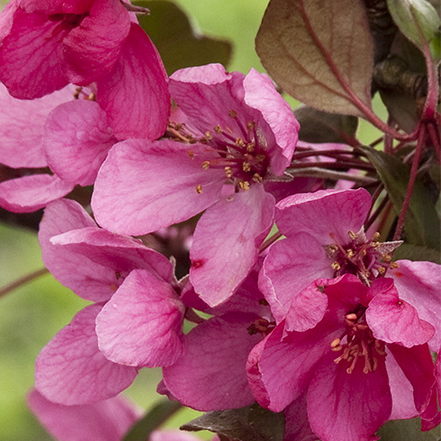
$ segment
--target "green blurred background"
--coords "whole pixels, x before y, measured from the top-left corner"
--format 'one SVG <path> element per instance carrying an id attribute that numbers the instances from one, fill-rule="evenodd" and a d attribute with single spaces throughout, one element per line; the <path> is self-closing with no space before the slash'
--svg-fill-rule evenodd
<path id="1" fill-rule="evenodd" d="M 26 393 L 33 386 L 34 363 L 38 353 L 60 328 L 68 324 L 77 311 L 87 303 L 56 282 L 51 275 L 46 275 L 33 282 L 12 292 L 0 300 L 0 441 L 43 441 L 52 439 L 39 425 L 27 409 L 24 402 Z M 246 73 L 253 67 L 263 73 L 264 70 L 254 50 L 254 38 L 256 34 L 268 0 L 180 0 L 176 2 L 188 15 L 194 28 L 205 35 L 230 40 L 233 44 L 233 53 L 229 71 L 238 70 Z M 43 267 L 37 238 L 35 233 L 0 224 L 0 287 L 23 275 Z M 154 392 L 161 377 L 160 369 L 143 369 L 133 385 L 128 389 L 127 394 L 144 408 L 149 408 L 160 397 Z M 168 426 L 176 427 L 199 414 L 186 409 L 169 421 Z M 371 142 L 379 132 L 371 132 L 369 125 L 362 123 L 361 128 L 361 138 Z M 210 439 L 212 435 L 207 432 L 200 435 L 205 439 Z M 8 1 L 0 0 L 0 7 L 4 6 Z M 290 98 L 290 102 L 293 106 L 297 103 Z M 382 108 L 376 101 L 376 108 Z"/>

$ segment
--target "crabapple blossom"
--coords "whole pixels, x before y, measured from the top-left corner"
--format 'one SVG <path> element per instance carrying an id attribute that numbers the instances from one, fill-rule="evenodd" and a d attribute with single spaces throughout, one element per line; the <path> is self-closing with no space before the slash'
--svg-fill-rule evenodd
<path id="1" fill-rule="evenodd" d="M 43 253 L 43 260 L 56 278 L 83 298 L 98 302 L 85 308 L 76 315 L 71 324 L 62 329 L 41 352 L 36 362 L 36 388 L 50 400 L 64 404 L 82 404 L 105 399 L 114 396 L 131 384 L 141 366 L 151 367 L 171 364 L 180 356 L 184 307 L 177 294 L 172 265 L 165 257 L 146 247 L 139 241 L 126 236 L 120 236 L 98 228 L 88 214 L 75 201 L 59 200 L 47 206 L 40 230 L 40 241 Z"/>
<path id="2" fill-rule="evenodd" d="M 396 393 L 398 402 L 403 401 L 403 396 L 406 392 L 392 388 L 396 367 L 389 369 L 389 360 L 393 359 L 401 371 L 400 378 L 405 377 L 411 385 L 406 397 L 408 402 L 413 402 L 417 413 L 424 418 L 425 414 L 433 412 L 433 398 L 436 394 L 435 367 L 427 343 L 436 331 L 432 324 L 420 319 L 415 307 L 400 298 L 391 278 L 376 279 L 369 288 L 351 273 L 332 279 L 318 279 L 294 297 L 286 316 L 267 337 L 252 350 L 248 362 L 248 377 L 255 396 L 260 404 L 276 412 L 280 411 L 306 393 L 307 413 L 312 430 L 322 441 L 335 441 L 343 439 L 350 441 L 365 441 L 377 439 L 373 433 L 390 418 Z M 395 402 L 395 418 L 409 417 L 401 414 L 399 407 Z"/>
<path id="3" fill-rule="evenodd" d="M 36 390 L 31 390 L 27 397 L 27 402 L 29 407 L 44 427 L 59 441 L 116 441 L 121 441 L 129 428 L 142 417 L 142 410 L 121 395 L 107 400 L 89 404 L 66 406 L 49 401 Z M 175 430 L 156 430 L 149 436 L 148 441 L 197 441 L 201 439 L 187 433 Z"/>
<path id="4" fill-rule="evenodd" d="M 129 11 L 132 5 L 119 0 L 77 0 L 49 2 L 41 2 L 34 0 L 12 0 L 0 15 L 0 80 L 5 84 L 12 96 L 23 99 L 34 99 L 60 89 L 70 83 L 85 87 L 96 82 L 98 103 L 108 115 L 111 126 L 117 137 L 146 137 L 154 139 L 162 135 L 166 128 L 170 103 L 166 74 L 157 50 Z"/>
<path id="5" fill-rule="evenodd" d="M 190 255 L 192 262 L 190 280 L 201 298 L 211 306 L 217 305 L 229 298 L 255 263 L 259 247 L 273 223 L 274 197 L 265 191 L 264 182 L 275 176 L 282 176 L 289 163 L 297 141 L 298 124 L 286 102 L 281 98 L 268 77 L 253 70 L 246 76 L 238 72 L 227 73 L 220 64 L 185 69 L 175 72 L 170 79 L 171 94 L 178 107 L 173 113 L 168 133 L 171 138 L 153 142 L 142 140 L 128 140 L 114 145 L 98 176 L 92 201 L 92 206 L 98 222 L 103 227 L 127 234 L 144 234 L 185 220 L 205 210 L 196 228 Z"/>

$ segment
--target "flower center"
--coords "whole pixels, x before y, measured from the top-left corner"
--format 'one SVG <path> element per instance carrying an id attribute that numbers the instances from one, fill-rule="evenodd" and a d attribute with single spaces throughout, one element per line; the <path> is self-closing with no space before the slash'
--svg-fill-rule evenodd
<path id="1" fill-rule="evenodd" d="M 264 137 L 254 121 L 248 121 L 245 125 L 241 120 L 235 110 L 229 110 L 229 116 L 235 123 L 236 131 L 227 126 L 216 125 L 211 130 L 207 130 L 203 136 L 197 136 L 184 124 L 171 122 L 168 129 L 174 137 L 183 142 L 191 144 L 198 142 L 207 145 L 207 152 L 213 152 L 213 158 L 200 163 L 204 170 L 224 168 L 227 183 L 233 183 L 236 191 L 249 189 L 251 184 L 263 182 L 269 163 L 266 151 L 267 145 Z M 193 156 L 190 150 L 188 155 Z"/>
<path id="2" fill-rule="evenodd" d="M 276 326 L 275 322 L 271 322 L 263 318 L 258 318 L 247 328 L 248 332 L 250 335 L 254 335 L 258 333 L 260 333 L 264 336 L 268 335 L 275 327 Z"/>
<path id="3" fill-rule="evenodd" d="M 345 318 L 347 329 L 341 338 L 337 338 L 331 344 L 331 350 L 337 352 L 342 351 L 342 354 L 333 361 L 337 364 L 344 361 L 349 365 L 346 371 L 349 374 L 353 372 L 358 361 L 364 364 L 363 371 L 365 374 L 376 371 L 380 359 L 384 359 L 386 355 L 384 342 L 375 338 L 365 321 L 363 311 L 360 319 L 356 313 L 347 314 Z M 346 336 L 346 343 L 341 342 Z"/>
<path id="4" fill-rule="evenodd" d="M 362 227 L 358 234 L 351 231 L 347 232 L 350 239 L 348 244 L 342 245 L 334 234 L 330 232 L 330 236 L 335 243 L 323 246 L 329 258 L 333 260 L 331 267 L 335 271 L 334 278 L 347 273 L 357 275 L 365 285 L 370 286 L 370 284 L 375 278 L 384 276 L 389 268 L 398 268 L 397 264 L 392 262 L 392 253 L 403 241 L 386 242 L 382 243 L 378 241 L 380 234 L 375 232 L 371 240 L 368 240 Z"/>

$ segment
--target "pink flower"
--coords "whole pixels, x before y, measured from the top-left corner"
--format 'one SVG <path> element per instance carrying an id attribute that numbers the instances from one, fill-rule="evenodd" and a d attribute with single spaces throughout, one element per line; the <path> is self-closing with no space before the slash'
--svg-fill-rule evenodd
<path id="1" fill-rule="evenodd" d="M 379 439 L 372 434 L 390 418 L 393 410 L 394 418 L 405 418 L 436 413 L 436 386 L 435 367 L 427 343 L 434 334 L 434 327 L 418 317 L 416 309 L 410 304 L 400 298 L 391 278 L 376 279 L 368 289 L 355 275 L 348 274 L 333 279 L 318 279 L 294 297 L 287 315 L 267 337 L 252 350 L 248 362 L 248 373 L 250 384 L 259 403 L 277 413 L 306 393 L 307 410 L 310 427 L 322 441 L 365 441 Z M 408 410 L 409 402 L 413 407 L 413 411 Z"/>
<path id="2" fill-rule="evenodd" d="M 81 310 L 71 322 L 56 335 L 41 352 L 36 363 L 36 388 L 47 398 L 55 402 L 68 405 L 89 403 L 113 397 L 131 384 L 141 367 L 165 366 L 173 363 L 180 356 L 182 349 L 182 322 L 185 309 L 177 294 L 172 265 L 165 257 L 143 245 L 141 241 L 125 236 L 119 236 L 99 228 L 85 211 L 74 201 L 61 200 L 52 203 L 46 208 L 39 235 L 44 261 L 47 267 L 57 279 L 83 298 L 97 302 Z"/>
<path id="3" fill-rule="evenodd" d="M 432 350 L 438 350 L 441 345 L 441 300 L 439 294 L 439 287 L 441 283 L 441 271 L 439 265 L 429 262 L 412 262 L 403 260 L 391 263 L 391 254 L 402 242 L 378 242 L 378 234 L 365 233 L 363 227 L 371 206 L 371 197 L 367 191 L 361 188 L 356 190 L 326 190 L 313 193 L 292 195 L 276 204 L 276 224 L 286 239 L 277 242 L 271 246 L 260 273 L 259 286 L 271 306 L 272 312 L 278 323 L 284 318 L 293 298 L 316 279 L 337 277 L 343 274 L 355 274 L 365 285 L 370 285 L 377 277 L 393 277 L 400 298 L 409 302 L 416 308 L 420 317 L 435 326 L 435 334 L 429 343 Z"/>
<path id="4" fill-rule="evenodd" d="M 220 306 L 211 309 L 204 304 L 188 284 L 180 296 L 185 304 L 212 315 L 210 319 L 200 321 L 184 338 L 184 349 L 181 357 L 172 365 L 163 368 L 163 385 L 169 394 L 186 406 L 205 411 L 220 410 L 242 407 L 253 404 L 255 400 L 248 384 L 246 373 L 246 361 L 251 349 L 271 331 L 275 325 L 268 307 L 257 287 L 257 276 L 260 265 L 256 265 L 234 295 Z"/>
<path id="5" fill-rule="evenodd" d="M 179 108 L 175 113 L 169 131 L 174 140 L 163 140 L 156 142 L 130 140 L 117 144 L 110 153 L 98 176 L 93 197 L 93 209 L 99 224 L 109 229 L 135 235 L 147 233 L 185 220 L 205 210 L 196 228 L 191 253 L 192 266 L 189 279 L 202 299 L 212 306 L 219 304 L 228 298 L 246 276 L 256 260 L 258 248 L 271 227 L 273 220 L 274 197 L 265 191 L 263 183 L 274 175 L 281 176 L 289 163 L 297 140 L 298 124 L 286 102 L 281 98 L 268 77 L 253 70 L 246 76 L 238 72 L 226 73 L 221 65 L 210 65 L 180 70 L 172 75 L 170 82 L 171 93 Z"/>
<path id="6" fill-rule="evenodd" d="M 70 82 L 85 87 L 96 81 L 98 91 L 97 98 L 100 105 L 108 114 L 112 128 L 118 139 L 133 136 L 154 139 L 164 134 L 168 118 L 170 102 L 165 71 L 155 47 L 128 11 L 130 4 L 117 0 L 78 0 L 43 2 L 35 0 L 13 0 L 0 16 L 0 79 L 14 97 L 25 99 L 37 98 L 62 88 Z"/>
<path id="7" fill-rule="evenodd" d="M 66 406 L 49 401 L 36 390 L 32 390 L 27 397 L 28 405 L 43 426 L 59 441 L 121 441 L 132 425 L 142 417 L 141 410 L 122 396 L 118 396 L 107 400 L 91 404 Z M 149 436 L 148 441 L 197 441 L 201 439 L 190 434 L 174 430 L 156 430 Z"/>

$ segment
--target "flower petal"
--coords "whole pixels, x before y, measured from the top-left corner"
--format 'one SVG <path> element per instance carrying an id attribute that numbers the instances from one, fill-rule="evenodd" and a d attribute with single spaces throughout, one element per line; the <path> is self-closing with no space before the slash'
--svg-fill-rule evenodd
<path id="1" fill-rule="evenodd" d="M 30 100 L 20 100 L 12 97 L 8 92 L 4 85 L 0 83 L 0 98 L 4 109 L 0 113 L 0 140 L 1 162 L 6 165 L 13 168 L 30 167 L 30 168 L 47 167 L 47 161 L 42 148 L 43 128 L 45 122 L 50 112 L 58 105 L 73 99 L 74 87 L 70 85 L 62 89 L 51 94 L 38 99 Z"/>
<path id="2" fill-rule="evenodd" d="M 44 207 L 50 202 L 61 198 L 72 191 L 75 185 L 71 183 L 61 180 L 58 176 L 46 174 L 38 174 L 5 181 L 0 184 L 0 206 L 10 211 L 18 213 L 25 213 L 35 211 Z"/>
<path id="3" fill-rule="evenodd" d="M 373 441 L 373 435 L 389 418 L 392 406 L 392 401 L 385 364 L 380 362 L 376 371 L 366 374 L 362 371 L 362 363 L 357 363 L 352 373 L 348 374 L 344 363 L 335 364 L 333 360 L 335 353 L 330 352 L 321 361 L 310 383 L 307 394 L 307 406 L 309 421 L 312 429 L 322 441 Z"/>
<path id="4" fill-rule="evenodd" d="M 201 165 L 205 158 L 211 158 L 200 145 L 185 146 L 172 141 L 151 142 L 143 140 L 129 140 L 117 144 L 111 150 L 98 175 L 92 200 L 92 207 L 98 223 L 109 230 L 121 233 L 136 235 L 145 234 L 187 219 L 197 214 L 216 202 L 219 197 L 225 177 L 224 170 L 203 170 Z M 203 193 L 198 193 L 196 189 L 200 185 Z"/>
<path id="5" fill-rule="evenodd" d="M 44 147 L 51 170 L 64 180 L 84 186 L 93 185 L 100 167 L 112 145 L 117 142 L 109 128 L 106 115 L 96 102 L 85 100 L 75 100 L 58 106 L 48 117 L 44 129 Z"/>
<path id="6" fill-rule="evenodd" d="M 242 314 L 232 313 L 219 317 L 215 317 L 196 326 L 185 338 L 183 357 L 173 365 L 163 369 L 165 383 L 170 392 L 185 405 L 200 410 L 221 410 L 229 408 L 239 408 L 253 403 L 254 399 L 247 381 L 245 367 L 248 354 L 254 345 L 262 338 L 257 334 L 251 336 L 246 328 L 258 317 L 253 314 Z"/>
<path id="7" fill-rule="evenodd" d="M 51 434 L 55 438 L 60 441 L 120 441 L 132 424 L 140 418 L 140 414 L 135 407 L 121 396 L 114 397 L 107 400 L 89 404 L 67 406 L 51 402 L 34 389 L 29 394 L 27 398 L 28 405 L 38 419 Z"/>
<path id="8" fill-rule="evenodd" d="M 441 298 L 440 294 L 441 278 L 441 266 L 431 262 L 414 262 L 407 260 L 397 260 L 398 268 L 394 269 L 388 271 L 387 276 L 393 278 L 400 298 L 410 303 L 417 311 L 419 317 L 432 325 L 435 329 L 436 333 L 429 343 L 430 346 L 433 351 L 438 351 L 441 346 Z"/>
<path id="9" fill-rule="evenodd" d="M 258 248 L 268 233 L 273 223 L 273 214 L 274 198 L 263 190 L 263 186 L 256 184 L 247 191 L 236 193 L 225 200 L 221 200 L 211 207 L 203 214 L 196 227 L 190 252 L 192 264 L 190 271 L 190 280 L 195 290 L 205 302 L 211 306 L 216 306 L 229 298 L 240 284 L 246 277 L 256 262 L 258 253 Z"/>
<path id="10" fill-rule="evenodd" d="M 139 25 L 132 23 L 129 34 L 126 40 L 114 69 L 97 81 L 97 100 L 101 107 L 108 115 L 110 124 L 116 137 L 120 139 L 129 138 L 139 138 L 156 139 L 163 135 L 167 126 L 171 102 L 167 82 L 167 77 L 160 57 L 154 45 Z"/>
<path id="11" fill-rule="evenodd" d="M 357 233 L 362 227 L 371 206 L 371 197 L 365 189 L 361 188 L 356 190 L 320 190 L 314 193 L 310 193 L 293 195 L 279 202 L 276 206 L 276 223 L 284 235 L 289 236 L 302 232 L 308 233 L 314 237 L 320 244 L 324 245 L 333 243 L 329 233 L 334 234 L 336 239 L 343 245 L 348 242 L 348 231 Z"/>
<path id="12" fill-rule="evenodd" d="M 136 368 L 116 364 L 110 361 L 99 351 L 97 337 L 95 331 L 95 318 L 101 309 L 101 305 L 91 305 L 79 312 L 74 318 L 71 323 L 59 331 L 55 337 L 42 350 L 36 361 L 36 389 L 50 401 L 67 405 L 92 403 L 113 397 L 126 388 L 132 383 L 138 372 Z"/>
<path id="13" fill-rule="evenodd" d="M 174 363 L 180 356 L 182 352 L 182 327 L 185 308 L 178 296 L 171 286 L 146 270 L 134 270 L 127 277 L 108 303 L 103 308 L 96 320 L 96 331 L 98 335 L 99 348 L 108 359 L 114 362 L 131 366 L 144 366 L 149 367 L 168 366 Z"/>
<path id="14" fill-rule="evenodd" d="M 374 337 L 387 343 L 397 343 L 406 347 L 410 347 L 427 343 L 433 336 L 435 332 L 434 327 L 426 321 L 420 319 L 415 308 L 407 302 L 398 298 L 398 292 L 394 285 L 392 279 L 378 279 L 373 282 L 370 289 L 375 291 L 380 283 L 382 285 L 388 284 L 382 291 L 375 295 L 369 304 L 366 314 L 366 320 L 373 333 Z"/>

